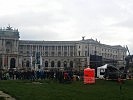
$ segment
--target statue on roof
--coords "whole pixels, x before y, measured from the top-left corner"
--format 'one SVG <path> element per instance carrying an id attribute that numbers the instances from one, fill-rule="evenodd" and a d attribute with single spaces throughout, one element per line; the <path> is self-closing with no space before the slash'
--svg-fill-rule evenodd
<path id="1" fill-rule="evenodd" d="M 82 40 L 85 40 L 85 36 L 82 36 Z"/>
<path id="2" fill-rule="evenodd" d="M 10 23 L 6 29 L 7 30 L 12 30 L 12 26 L 11 28 Z"/>

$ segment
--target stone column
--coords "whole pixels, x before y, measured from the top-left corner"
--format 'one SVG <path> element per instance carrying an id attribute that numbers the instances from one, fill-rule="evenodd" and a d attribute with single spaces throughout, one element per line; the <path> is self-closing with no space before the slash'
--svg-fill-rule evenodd
<path id="1" fill-rule="evenodd" d="M 56 46 L 54 46 L 54 56 L 56 56 Z"/>
<path id="2" fill-rule="evenodd" d="M 68 60 L 67 64 L 67 68 L 71 67 L 70 66 L 70 62 Z"/>
<path id="3" fill-rule="evenodd" d="M 74 45 L 73 47 L 73 56 L 75 56 Z"/>
<path id="4" fill-rule="evenodd" d="M 50 56 L 50 46 L 48 46 L 48 56 Z"/>
<path id="5" fill-rule="evenodd" d="M 67 46 L 67 56 L 69 56 L 69 46 Z"/>
<path id="6" fill-rule="evenodd" d="M 64 61 L 61 61 L 61 68 L 64 68 Z"/>
<path id="7" fill-rule="evenodd" d="M 76 66 L 75 62 L 73 62 L 73 68 L 77 67 Z"/>
<path id="8" fill-rule="evenodd" d="M 4 68 L 4 65 L 5 61 L 4 63 L 5 57 L 5 55 L 2 55 L 2 68 Z"/>
<path id="9" fill-rule="evenodd" d="M 57 56 L 59 56 L 58 53 L 58 45 L 57 48 Z"/>
<path id="10" fill-rule="evenodd" d="M 62 46 L 62 56 L 64 56 L 64 46 Z"/>
<path id="11" fill-rule="evenodd" d="M 4 49 L 3 53 L 5 53 L 6 49 L 5 51 L 5 38 L 3 41 L 3 51 Z"/>
<path id="12" fill-rule="evenodd" d="M 8 66 L 7 66 L 9 70 L 10 66 L 10 56 L 8 56 L 8 60 L 7 63 L 8 61 Z"/>
<path id="13" fill-rule="evenodd" d="M 55 68 L 57 68 L 57 61 L 53 61 L 55 62 Z"/>
<path id="14" fill-rule="evenodd" d="M 43 46 L 43 56 L 45 56 L 45 46 Z"/>
<path id="15" fill-rule="evenodd" d="M 16 68 L 20 67 L 19 66 L 19 59 L 17 54 L 16 61 Z"/>
<path id="16" fill-rule="evenodd" d="M 68 56 L 70 56 L 70 46 L 68 46 L 69 48 L 68 52 Z"/>
<path id="17" fill-rule="evenodd" d="M 63 48 L 61 44 L 61 56 L 63 56 Z"/>
<path id="18" fill-rule="evenodd" d="M 19 68 L 20 68 L 24 67 L 22 65 L 22 56 L 20 56 L 18 57 L 19 61 Z"/>
<path id="19" fill-rule="evenodd" d="M 48 68 L 51 68 L 51 60 L 49 58 L 48 64 Z"/>

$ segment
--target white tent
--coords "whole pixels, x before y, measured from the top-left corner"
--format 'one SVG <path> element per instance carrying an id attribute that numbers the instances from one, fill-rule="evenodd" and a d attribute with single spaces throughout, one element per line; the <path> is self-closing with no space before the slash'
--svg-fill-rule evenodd
<path id="1" fill-rule="evenodd" d="M 104 77 L 105 71 L 107 68 L 108 64 L 106 64 L 102 66 L 97 68 L 97 78 L 103 79 Z"/>

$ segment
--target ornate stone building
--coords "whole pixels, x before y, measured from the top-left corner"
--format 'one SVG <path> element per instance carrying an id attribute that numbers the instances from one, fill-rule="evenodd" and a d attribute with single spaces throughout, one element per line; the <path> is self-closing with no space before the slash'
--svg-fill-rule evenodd
<path id="1" fill-rule="evenodd" d="M 71 68 L 80 70 L 81 69 L 88 66 L 95 68 L 106 63 L 109 63 L 114 64 L 118 66 L 123 67 L 125 62 L 126 52 L 127 52 L 126 48 L 119 45 L 117 46 L 113 46 L 102 44 L 96 40 L 90 39 L 84 39 L 84 37 L 79 41 L 37 41 L 23 40 L 19 40 L 19 34 L 18 30 L 14 29 L 13 30 L 10 26 L 4 29 L 0 29 L 0 68 L 3 69 L 17 68 L 18 69 L 23 68 L 40 69 L 38 68 L 45 69 L 67 69 Z"/>

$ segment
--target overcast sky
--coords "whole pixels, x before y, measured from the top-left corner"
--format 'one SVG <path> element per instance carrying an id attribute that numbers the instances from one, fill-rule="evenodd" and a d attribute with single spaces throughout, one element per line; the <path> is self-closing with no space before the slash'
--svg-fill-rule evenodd
<path id="1" fill-rule="evenodd" d="M 91 38 L 96 39 L 102 43 L 104 44 L 113 45 L 123 45 L 121 46 L 127 45 L 131 53 L 133 54 L 133 43 L 132 45 L 133 39 L 133 0 L 0 0 L 0 27 L 5 27 L 9 24 L 14 28 L 18 28 L 20 33 L 20 39 L 23 40 L 44 40 L 48 41 L 59 40 L 57 41 L 64 40 L 64 41 L 71 40 L 81 40 L 84 35 L 86 40 L 87 39 Z"/>

